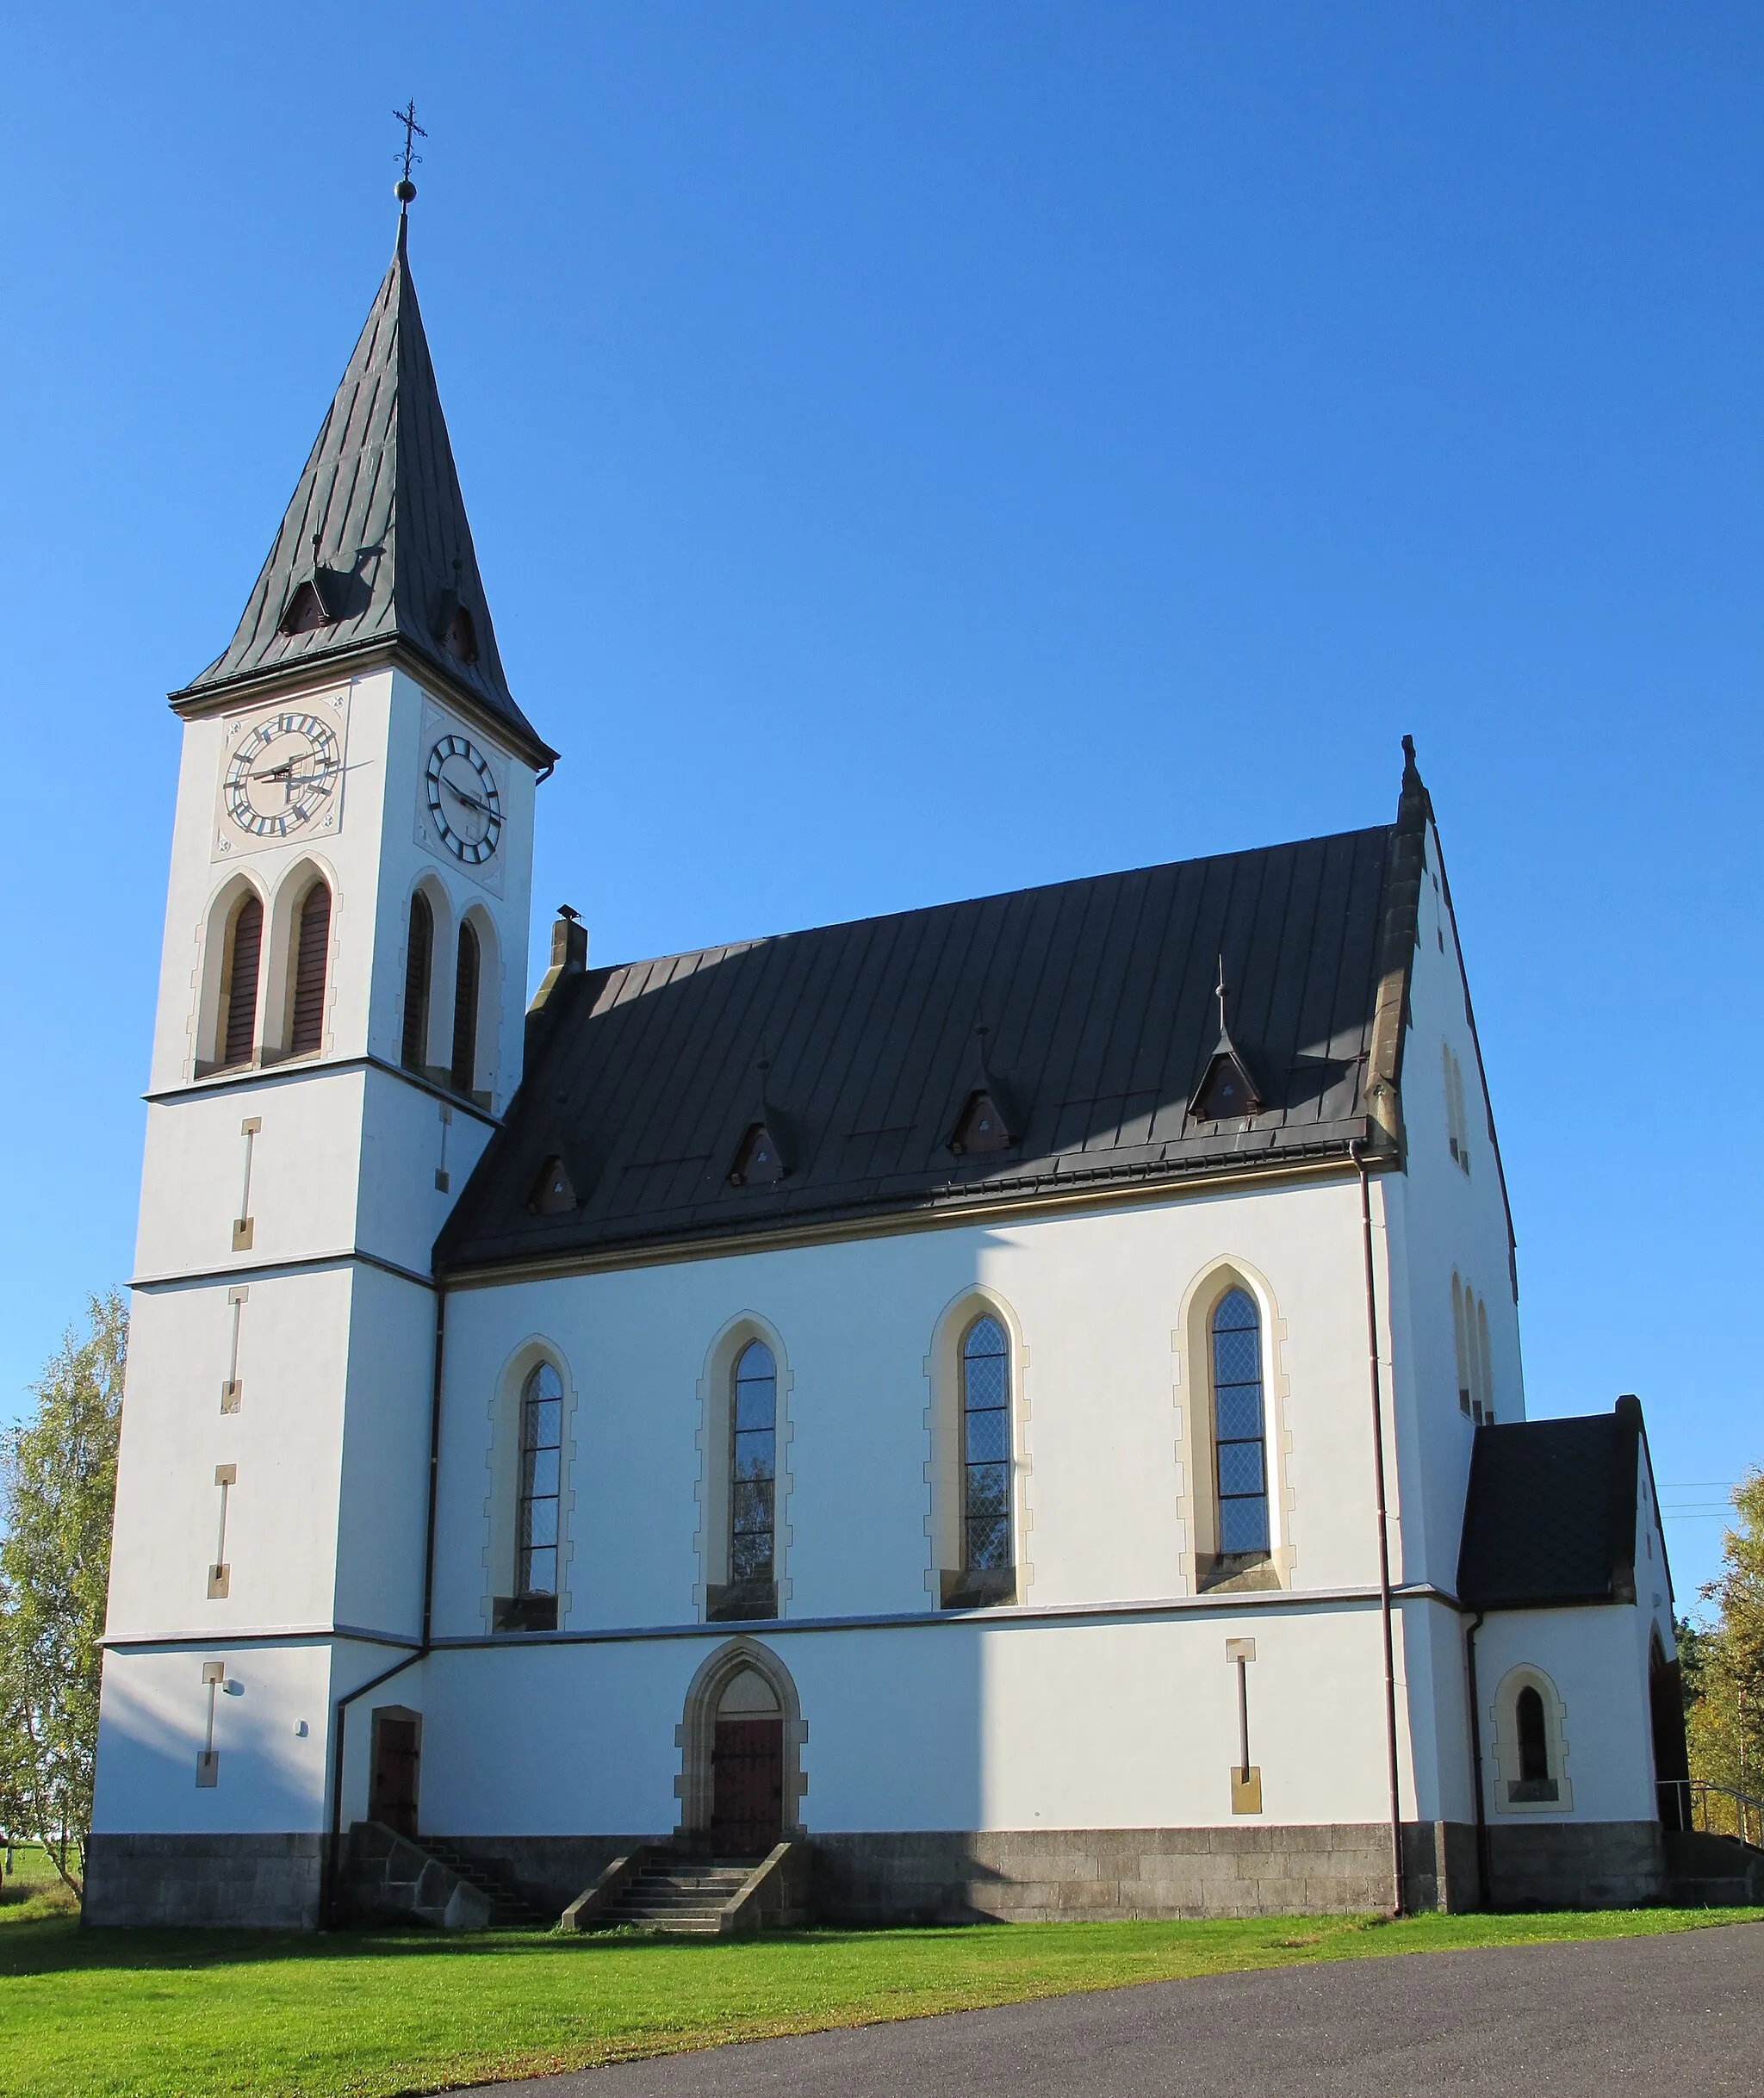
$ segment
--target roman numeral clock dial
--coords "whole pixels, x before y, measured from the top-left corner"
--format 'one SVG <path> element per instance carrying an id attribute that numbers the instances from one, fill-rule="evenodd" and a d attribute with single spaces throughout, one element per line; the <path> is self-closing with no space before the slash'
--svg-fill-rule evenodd
<path id="1" fill-rule="evenodd" d="M 331 725 L 314 713 L 286 711 L 255 723 L 231 755 L 222 782 L 222 805 L 230 822 L 254 840 L 272 843 L 306 828 L 328 809 L 342 773 L 339 738 Z"/>

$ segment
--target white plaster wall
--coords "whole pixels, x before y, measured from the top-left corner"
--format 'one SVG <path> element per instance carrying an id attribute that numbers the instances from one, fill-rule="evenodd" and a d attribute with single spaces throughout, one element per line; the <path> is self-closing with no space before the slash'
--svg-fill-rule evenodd
<path id="1" fill-rule="evenodd" d="M 1457 930 L 1444 898 L 1438 836 L 1430 825 L 1411 997 L 1411 1027 L 1403 1057 L 1402 1104 L 1408 1139 L 1407 1172 L 1383 1182 L 1390 1271 L 1394 1404 L 1401 1461 L 1405 1576 L 1454 1592 L 1474 1426 L 1460 1410 L 1450 1290 L 1454 1269 L 1488 1304 L 1495 1418 L 1510 1422 L 1525 1417 L 1518 1309 L 1512 1288 L 1506 1217 L 1466 1004 L 1467 996 Z M 1468 1178 L 1450 1155 L 1441 1045 L 1450 1045 L 1463 1071 L 1471 1167 Z"/>
<path id="2" fill-rule="evenodd" d="M 1262 1772 L 1266 1822 L 1379 1822 L 1387 1812 L 1382 1667 L 1376 1610 L 1193 1611 L 1180 1620 L 1069 1624 L 966 1620 L 888 1629 L 763 1636 L 795 1678 L 807 1727 L 804 1825 L 816 1831 L 1231 1825 L 1229 1772 L 1239 1754 L 1235 1669 L 1225 1658 L 1227 1636 L 1254 1636 L 1258 1656 L 1249 1670 L 1252 1758 Z M 421 1809 L 425 1825 L 443 1832 L 498 1834 L 662 1833 L 675 1826 L 680 1753 L 674 1741 L 693 1672 L 722 1638 L 443 1652 L 426 1664 Z"/>
<path id="3" fill-rule="evenodd" d="M 1038 1605 L 1171 1597 L 1192 1586 L 1184 1525 L 1179 1520 L 1178 1409 L 1200 1365 L 1184 1364 L 1171 1342 L 1190 1285 L 1215 1262 L 1233 1256 L 1265 1278 L 1287 1330 L 1282 1351 L 1298 1587 L 1314 1589 L 1376 1580 L 1357 1186 L 1347 1178 L 990 1226 L 971 1226 L 451 1293 L 449 1302 L 440 1491 L 437 1629 L 476 1633 L 487 1591 L 491 1400 L 511 1356 L 537 1337 L 561 1354 L 576 1392 L 571 1626 L 617 1627 L 689 1622 L 701 1575 L 697 1560 L 699 1381 L 711 1340 L 742 1313 L 755 1313 L 780 1335 L 791 1369 L 790 1616 L 924 1611 L 930 1561 L 927 1357 L 939 1317 L 962 1292 L 982 1283 L 1010 1305 L 1027 1348 L 1023 1561 L 1034 1568 L 1027 1598 Z"/>
<path id="4" fill-rule="evenodd" d="M 456 1104 L 445 1102 L 390 1074 L 370 1068 L 360 1074 L 363 1101 L 358 1152 L 355 1244 L 361 1249 L 425 1276 L 431 1272 L 434 1241 L 494 1132 L 491 1126 Z M 449 1186 L 438 1188 L 436 1176 L 444 1164 Z"/>
<path id="5" fill-rule="evenodd" d="M 240 1410 L 223 1415 L 220 1399 L 228 1368 L 233 1317 L 224 1282 L 135 1291 L 121 1429 L 107 1631 L 115 1637 L 212 1637 L 239 1630 L 329 1625 L 337 1555 L 336 1524 L 351 1304 L 350 1272 L 343 1267 L 252 1278 L 239 1317 Z M 207 1573 L 216 1547 L 220 1496 L 214 1468 L 235 1463 L 239 1481 L 229 1492 L 227 1547 L 231 1592 L 224 1600 L 207 1599 Z"/>
<path id="6" fill-rule="evenodd" d="M 1477 1667 L 1486 1799 L 1491 1825 L 1536 1821 L 1653 1820 L 1656 1815 L 1647 1681 L 1648 1610 L 1621 1605 L 1587 1608 L 1503 1612 L 1489 1616 L 1477 1636 Z M 1550 1679 L 1566 1710 L 1561 1726 L 1566 1751 L 1564 1773 L 1573 1785 L 1572 1812 L 1556 1813 L 1535 1807 L 1502 1812 L 1497 1803 L 1494 1744 L 1500 1686 L 1510 1670 L 1522 1664 L 1539 1669 Z"/>
<path id="7" fill-rule="evenodd" d="M 105 1657 L 93 1818 L 96 1831 L 152 1834 L 315 1831 L 327 1826 L 326 1744 L 331 1703 L 332 1655 L 327 1645 L 317 1643 L 264 1648 L 215 1647 L 201 1651 L 110 1651 Z M 221 1755 L 215 1786 L 197 1788 L 196 1756 L 205 1743 L 209 1694 L 202 1673 L 205 1660 L 220 1661 L 228 1681 L 214 1699 L 214 1744 Z"/>
<path id="8" fill-rule="evenodd" d="M 435 1307 L 434 1294 L 394 1276 L 363 1266 L 355 1270 L 351 1311 L 346 1406 L 337 1488 L 333 1610 L 339 1625 L 413 1637 L 419 1634 L 426 1519 Z"/>

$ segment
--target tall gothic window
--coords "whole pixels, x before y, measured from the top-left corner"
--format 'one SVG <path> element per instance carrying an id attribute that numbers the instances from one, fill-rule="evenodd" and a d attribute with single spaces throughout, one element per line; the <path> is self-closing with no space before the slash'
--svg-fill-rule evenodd
<path id="1" fill-rule="evenodd" d="M 965 1334 L 961 1351 L 962 1505 L 964 1567 L 971 1574 L 1009 1571 L 1015 1564 L 1011 1514 L 1011 1445 L 1009 1357 L 1006 1335 L 998 1321 L 988 1313 L 976 1319 Z"/>
<path id="2" fill-rule="evenodd" d="M 332 896 L 326 882 L 315 881 L 301 903 L 295 933 L 289 1052 L 297 1056 L 318 1051 L 321 1045 Z"/>
<path id="3" fill-rule="evenodd" d="M 235 909 L 229 934 L 223 995 L 220 1065 L 230 1065 L 249 1063 L 254 1048 L 264 913 L 261 901 L 254 893 L 247 895 Z"/>
<path id="4" fill-rule="evenodd" d="M 1220 1552 L 1225 1558 L 1265 1555 L 1270 1549 L 1260 1321 L 1254 1301 L 1244 1289 L 1234 1287 L 1221 1298 L 1213 1313 L 1210 1329 Z"/>
<path id="5" fill-rule="evenodd" d="M 1529 1684 L 1519 1690 L 1515 1703 L 1515 1720 L 1520 1782 L 1530 1785 L 1546 1781 L 1550 1777 L 1544 1710 L 1540 1691 Z"/>
<path id="6" fill-rule="evenodd" d="M 777 1373 L 773 1355 L 763 1340 L 749 1341 L 736 1362 L 733 1381 L 730 1445 L 730 1535 L 728 1607 L 747 1615 L 771 1615 L 775 1609 L 775 1524 Z"/>
<path id="7" fill-rule="evenodd" d="M 519 1598 L 553 1597 L 557 1593 L 562 1390 L 561 1376 L 550 1362 L 541 1362 L 528 1376 L 522 1393 L 520 1485 L 518 1516 L 516 1583 Z"/>
<path id="8" fill-rule="evenodd" d="M 434 935 L 433 913 L 426 898 L 420 891 L 412 894 L 405 981 L 401 1061 L 406 1069 L 420 1073 L 426 1065 Z"/>
<path id="9" fill-rule="evenodd" d="M 480 974 L 480 945 L 475 930 L 468 921 L 460 924 L 457 947 L 450 1083 L 456 1092 L 470 1095 L 475 1087 Z"/>

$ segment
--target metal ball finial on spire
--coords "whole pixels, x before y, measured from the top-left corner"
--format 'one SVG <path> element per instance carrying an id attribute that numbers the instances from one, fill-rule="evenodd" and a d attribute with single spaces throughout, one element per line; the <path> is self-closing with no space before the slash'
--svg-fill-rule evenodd
<path id="1" fill-rule="evenodd" d="M 406 135 L 401 152 L 402 170 L 401 177 L 395 186 L 394 194 L 401 204 L 401 217 L 407 211 L 408 205 L 417 194 L 416 186 L 411 177 L 412 164 L 420 162 L 421 157 L 414 152 L 414 138 L 427 136 L 426 131 L 415 122 L 413 97 L 405 110 L 394 112 L 395 120 L 405 127 Z"/>

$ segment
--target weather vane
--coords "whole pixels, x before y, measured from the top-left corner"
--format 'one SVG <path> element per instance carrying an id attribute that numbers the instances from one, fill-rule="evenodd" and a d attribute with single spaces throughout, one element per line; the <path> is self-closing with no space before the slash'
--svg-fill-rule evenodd
<path id="1" fill-rule="evenodd" d="M 424 128 L 415 122 L 413 97 L 405 111 L 394 111 L 394 119 L 405 127 L 406 137 L 402 150 L 402 174 L 394 191 L 401 206 L 407 206 L 416 196 L 416 187 L 411 177 L 411 169 L 413 163 L 420 163 L 422 157 L 414 152 L 414 138 L 428 136 Z"/>

